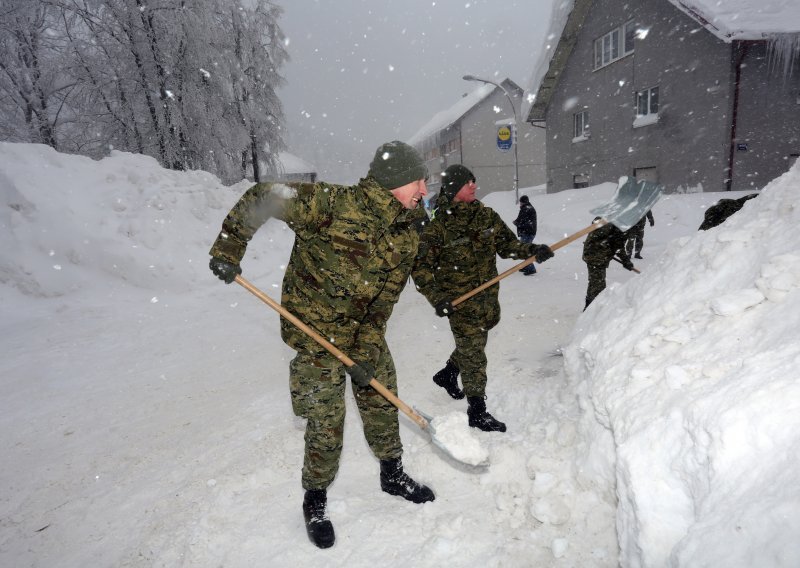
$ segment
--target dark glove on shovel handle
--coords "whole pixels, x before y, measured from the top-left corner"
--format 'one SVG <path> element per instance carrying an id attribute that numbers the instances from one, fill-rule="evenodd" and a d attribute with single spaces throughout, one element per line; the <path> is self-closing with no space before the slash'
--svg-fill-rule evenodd
<path id="1" fill-rule="evenodd" d="M 354 383 L 361 387 L 365 387 L 369 386 L 371 381 L 375 375 L 375 369 L 370 363 L 359 363 L 354 361 L 354 364 L 346 368 L 346 370 Z"/>
<path id="2" fill-rule="evenodd" d="M 220 279 L 223 280 L 227 285 L 234 281 L 236 276 L 242 273 L 242 268 L 238 265 L 216 257 L 212 257 L 209 263 L 210 270 Z"/>
<path id="3" fill-rule="evenodd" d="M 554 253 L 548 245 L 540 244 L 532 244 L 529 251 L 530 256 L 535 256 L 537 262 L 542 263 L 549 259 L 554 257 Z"/>
<path id="4" fill-rule="evenodd" d="M 437 316 L 442 317 L 449 317 L 454 311 L 454 307 L 450 301 L 445 300 L 436 304 L 435 308 L 435 312 Z"/>

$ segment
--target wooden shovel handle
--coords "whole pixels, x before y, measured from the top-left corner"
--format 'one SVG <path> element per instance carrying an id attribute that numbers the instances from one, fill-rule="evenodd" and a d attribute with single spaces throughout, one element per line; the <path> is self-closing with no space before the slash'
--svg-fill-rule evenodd
<path id="1" fill-rule="evenodd" d="M 452 301 L 451 305 L 455 307 L 494 284 L 536 261 L 536 257 L 532 256 L 500 274 L 492 279 Z M 570 235 L 550 246 L 551 250 L 555 251 L 588 234 L 606 224 L 605 220 L 601 219 L 575 233 Z"/>
<path id="2" fill-rule="evenodd" d="M 340 350 L 290 312 L 280 304 L 264 293 L 240 275 L 236 275 L 235 281 L 280 314 L 285 319 L 289 321 L 331 353 L 347 367 L 351 366 L 356 363 Z M 369 385 L 405 414 L 419 426 L 423 429 L 427 429 L 429 422 L 410 407 L 374 378 L 372 378 Z"/>

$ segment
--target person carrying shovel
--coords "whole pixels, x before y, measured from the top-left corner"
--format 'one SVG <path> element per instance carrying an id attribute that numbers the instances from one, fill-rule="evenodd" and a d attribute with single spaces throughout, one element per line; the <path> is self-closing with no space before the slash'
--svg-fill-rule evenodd
<path id="1" fill-rule="evenodd" d="M 540 263 L 552 257 L 554 252 L 547 246 L 521 242 L 495 211 L 476 199 L 476 178 L 468 168 L 457 164 L 448 167 L 443 174 L 441 189 L 437 200 L 438 212 L 432 221 L 424 228 L 419 251 L 412 274 L 417 288 L 434 307 L 438 316 L 447 317 L 455 340 L 455 347 L 444 368 L 434 375 L 433 381 L 455 399 L 467 397 L 469 426 L 485 431 L 506 432 L 506 425 L 493 417 L 486 409 L 487 359 L 485 351 L 489 331 L 500 321 L 499 286 L 489 288 L 454 309 L 451 301 L 498 275 L 496 257 L 525 259 L 535 255 Z M 458 387 L 457 376 L 462 376 L 463 390 Z"/>
<path id="2" fill-rule="evenodd" d="M 606 287 L 606 272 L 612 260 L 618 260 L 626 270 L 633 271 L 635 269 L 625 245 L 634 230 L 635 226 L 625 231 L 621 230 L 613 224 L 606 224 L 588 235 L 584 243 L 582 258 L 587 265 L 588 281 L 584 312 L 592 302 Z M 600 221 L 600 217 L 596 217 L 594 222 Z"/>
<path id="3" fill-rule="evenodd" d="M 367 176 L 351 187 L 322 183 L 259 183 L 247 190 L 227 216 L 211 251 L 210 269 L 226 283 L 232 283 L 241 272 L 240 264 L 251 237 L 271 216 L 283 220 L 297 235 L 283 281 L 281 304 L 352 358 L 354 364 L 348 367 L 288 321 L 281 317 L 281 338 L 298 353 L 290 363 L 290 391 L 294 413 L 307 419 L 302 483 L 305 493 L 302 507 L 309 539 L 319 548 L 328 548 L 335 543 L 334 529 L 326 513 L 327 489 L 337 473 L 342 447 L 345 416 L 345 373 L 349 374 L 368 446 L 380 462 L 380 483 L 383 491 L 419 504 L 435 500 L 432 490 L 405 474 L 401 461 L 402 449 L 397 408 L 367 385 L 375 377 L 396 396 L 397 378 L 393 360 L 385 340 L 386 324 L 411 272 L 419 242 L 418 224 L 428 216 L 418 205 L 426 194 L 427 171 L 418 152 L 403 142 L 395 141 L 382 144 L 376 151 Z"/>

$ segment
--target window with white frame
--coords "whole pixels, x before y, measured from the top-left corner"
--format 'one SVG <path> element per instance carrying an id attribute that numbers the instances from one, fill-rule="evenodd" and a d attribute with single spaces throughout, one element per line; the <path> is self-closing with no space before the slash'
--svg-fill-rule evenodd
<path id="1" fill-rule="evenodd" d="M 587 139 L 589 136 L 589 114 L 587 110 L 573 114 L 573 141 L 577 141 Z"/>
<path id="2" fill-rule="evenodd" d="M 594 69 L 596 70 L 628 55 L 634 51 L 634 43 L 636 32 L 636 26 L 632 20 L 595 40 L 594 45 Z"/>
<path id="3" fill-rule="evenodd" d="M 637 93 L 636 107 L 637 111 L 636 112 L 637 116 L 654 115 L 659 113 L 659 87 L 656 86 Z"/>
<path id="4" fill-rule="evenodd" d="M 643 90 L 636 93 L 636 115 L 632 127 L 637 128 L 654 124 L 659 121 L 659 87 L 655 86 L 648 89 Z"/>

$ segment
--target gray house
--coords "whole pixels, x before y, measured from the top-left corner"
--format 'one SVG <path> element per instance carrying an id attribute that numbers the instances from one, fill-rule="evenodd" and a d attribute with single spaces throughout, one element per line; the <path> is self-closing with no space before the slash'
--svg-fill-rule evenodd
<path id="1" fill-rule="evenodd" d="M 623 175 L 657 181 L 671 191 L 757 190 L 789 168 L 800 152 L 800 31 L 799 5 L 773 0 L 761 0 L 759 17 L 749 18 L 745 12 L 738 22 L 730 3 L 695 0 L 577 0 L 567 5 L 561 22 L 554 20 L 559 43 L 541 59 L 528 87 L 522 113 L 531 124 L 547 124 L 547 192 L 552 192 L 616 180 Z"/>
<path id="2" fill-rule="evenodd" d="M 506 91 L 490 84 L 484 84 L 465 95 L 451 107 L 438 113 L 407 141 L 422 154 L 432 175 L 429 184 L 429 193 L 437 193 L 440 186 L 440 173 L 450 164 L 463 164 L 477 176 L 479 197 L 498 191 L 512 191 L 514 186 L 515 164 L 519 172 L 519 188 L 545 184 L 545 142 L 544 129 L 524 122 L 519 114 L 523 91 L 516 83 L 507 79 L 498 84 Z M 512 135 L 515 112 L 521 118 L 516 139 L 518 145 L 516 163 Z M 515 105 L 513 112 L 509 100 Z"/>

